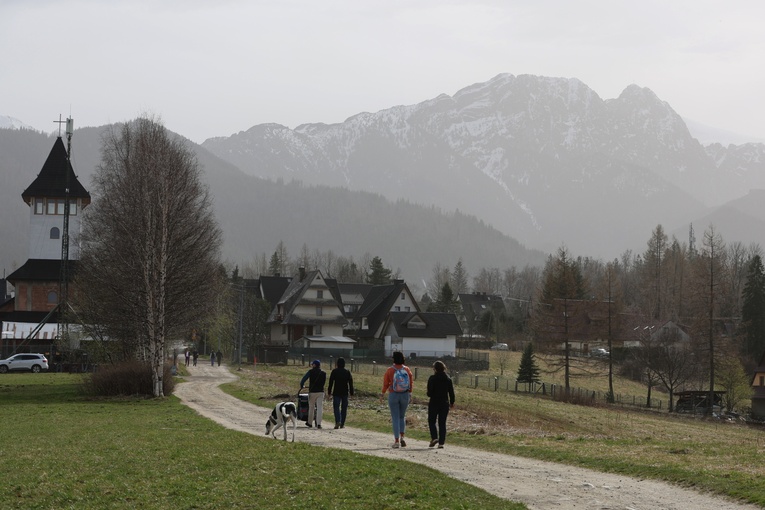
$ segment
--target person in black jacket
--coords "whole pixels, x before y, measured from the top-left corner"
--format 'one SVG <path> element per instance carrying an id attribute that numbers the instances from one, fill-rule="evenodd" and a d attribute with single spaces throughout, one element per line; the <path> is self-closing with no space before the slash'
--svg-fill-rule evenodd
<path id="1" fill-rule="evenodd" d="M 335 423 L 334 429 L 343 428 L 346 420 L 348 404 L 348 397 L 354 395 L 353 380 L 351 372 L 345 368 L 345 358 L 339 357 L 336 362 L 336 368 L 332 370 L 329 380 L 328 389 L 328 395 L 332 396 L 333 408 Z"/>
<path id="2" fill-rule="evenodd" d="M 436 361 L 433 366 L 434 374 L 429 377 L 427 385 L 427 396 L 430 398 L 428 408 L 428 421 L 431 437 L 430 448 L 438 444 L 438 448 L 443 448 L 446 437 L 446 421 L 450 408 L 454 408 L 455 397 L 453 385 L 451 378 L 446 373 L 446 365 L 441 361 Z"/>
<path id="3" fill-rule="evenodd" d="M 324 389 L 326 378 L 326 373 L 320 367 L 320 360 L 317 359 L 312 362 L 312 367 L 303 377 L 300 382 L 300 389 L 303 389 L 307 380 L 309 381 L 309 400 L 308 419 L 305 424 L 310 428 L 315 418 L 316 428 L 321 429 L 323 411 Z"/>

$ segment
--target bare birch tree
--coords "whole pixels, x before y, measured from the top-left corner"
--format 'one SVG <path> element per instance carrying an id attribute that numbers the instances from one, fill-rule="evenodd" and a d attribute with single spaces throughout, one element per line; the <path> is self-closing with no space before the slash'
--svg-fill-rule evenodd
<path id="1" fill-rule="evenodd" d="M 87 323 L 103 325 L 110 340 L 122 343 L 133 358 L 148 362 L 152 372 L 153 394 L 156 398 L 164 396 L 163 375 L 167 339 L 182 338 L 214 308 L 209 305 L 221 282 L 219 275 L 221 233 L 214 218 L 209 191 L 200 178 L 200 169 L 194 155 L 181 140 L 172 138 L 161 123 L 153 118 L 142 117 L 107 132 L 102 143 L 102 159 L 94 177 L 95 199 L 84 218 L 83 247 L 78 274 L 78 290 L 88 298 L 80 301 Z"/>

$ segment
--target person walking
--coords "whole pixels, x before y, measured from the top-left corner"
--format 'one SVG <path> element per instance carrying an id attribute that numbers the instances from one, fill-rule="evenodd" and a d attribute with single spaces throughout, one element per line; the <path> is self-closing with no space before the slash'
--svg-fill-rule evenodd
<path id="1" fill-rule="evenodd" d="M 455 396 L 452 380 L 446 372 L 446 365 L 440 360 L 435 362 L 433 366 L 434 374 L 429 377 L 427 385 L 427 396 L 430 398 L 428 406 L 428 423 L 430 431 L 431 439 L 429 447 L 434 447 L 437 443 L 439 449 L 444 447 L 446 436 L 446 421 L 450 408 L 454 408 Z"/>
<path id="2" fill-rule="evenodd" d="M 184 355 L 185 353 L 185 366 L 189 367 L 190 357 L 190 351 L 187 349 L 186 348 Z"/>
<path id="3" fill-rule="evenodd" d="M 314 410 L 315 414 L 316 429 L 321 429 L 323 409 L 324 389 L 326 378 L 326 373 L 320 368 L 321 364 L 319 359 L 312 361 L 312 367 L 303 377 L 300 382 L 301 391 L 305 386 L 306 381 L 308 381 L 309 401 L 308 418 L 305 425 L 310 428 L 314 420 Z"/>
<path id="4" fill-rule="evenodd" d="M 215 352 L 211 352 L 210 358 L 211 362 L 211 366 L 215 366 L 216 355 Z"/>
<path id="5" fill-rule="evenodd" d="M 351 372 L 345 368 L 345 361 L 343 357 L 339 357 L 336 362 L 336 366 L 330 374 L 328 389 L 328 395 L 332 396 L 333 411 L 335 420 L 334 429 L 343 428 L 347 417 L 348 397 L 354 395 L 353 380 Z"/>
<path id="6" fill-rule="evenodd" d="M 392 448 L 406 447 L 405 435 L 406 417 L 406 411 L 411 399 L 413 384 L 413 378 L 410 368 L 404 364 L 405 360 L 403 353 L 397 351 L 393 353 L 393 365 L 386 370 L 383 380 L 382 393 L 380 399 L 381 403 L 387 390 L 388 394 L 388 402 L 391 414 L 394 442 Z"/>
<path id="7" fill-rule="evenodd" d="M 216 358 L 218 366 L 220 367 L 222 360 L 222 353 L 219 349 L 216 354 Z"/>
<path id="8" fill-rule="evenodd" d="M 197 366 L 197 362 L 198 360 L 199 354 L 197 350 L 194 350 L 193 353 L 192 357 L 193 359 L 193 366 Z"/>

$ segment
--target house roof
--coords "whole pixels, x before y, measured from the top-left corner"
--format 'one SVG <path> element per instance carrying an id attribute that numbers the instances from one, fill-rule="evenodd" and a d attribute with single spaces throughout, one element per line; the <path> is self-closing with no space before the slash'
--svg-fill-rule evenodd
<path id="1" fill-rule="evenodd" d="M 67 181 L 67 175 L 69 180 L 68 185 L 70 198 L 82 198 L 85 204 L 90 203 L 91 196 L 78 180 L 70 163 L 67 159 L 67 152 L 61 137 L 58 136 L 39 174 L 29 187 L 22 193 L 22 197 L 27 204 L 31 204 L 32 197 L 41 197 L 62 198 L 66 197 Z"/>
<path id="2" fill-rule="evenodd" d="M 312 343 L 337 343 L 350 344 L 350 346 L 358 342 L 350 338 L 343 336 L 304 336 L 302 337 Z"/>
<path id="3" fill-rule="evenodd" d="M 393 308 L 400 294 L 404 292 L 412 296 L 403 280 L 396 280 L 393 284 L 372 286 L 364 300 L 364 302 L 355 315 L 355 320 L 360 323 L 362 318 L 366 317 L 367 321 L 368 329 L 360 329 L 357 333 L 358 338 L 375 338 L 377 333 Z M 416 300 L 412 299 L 414 306 L 417 307 Z"/>
<path id="4" fill-rule="evenodd" d="M 461 293 L 457 295 L 462 307 L 463 313 L 468 316 L 479 316 L 485 311 L 489 309 L 496 309 L 505 310 L 505 305 L 501 296 L 497 295 L 482 293 Z"/>
<path id="5" fill-rule="evenodd" d="M 292 277 L 272 276 L 261 276 L 259 280 L 260 296 L 263 299 L 267 300 L 270 304 L 272 309 L 274 309 L 292 280 Z"/>
<path id="6" fill-rule="evenodd" d="M 301 273 L 301 277 L 293 278 L 282 295 L 278 300 L 268 319 L 269 322 L 277 322 L 283 324 L 332 324 L 345 323 L 340 302 L 335 299 L 330 290 L 330 298 L 311 298 L 310 302 L 304 302 L 306 291 L 318 280 L 323 281 L 322 286 L 329 289 L 320 271 L 316 270 L 307 273 Z M 312 316 L 308 317 L 296 314 L 296 307 L 301 304 L 315 304 L 319 306 L 331 306 L 337 309 L 338 315 Z"/>
<path id="7" fill-rule="evenodd" d="M 390 312 L 387 323 L 393 326 L 396 332 L 397 336 L 405 338 L 444 338 L 451 335 L 458 336 L 462 334 L 462 330 L 455 314 L 451 313 L 435 312 Z"/>
<path id="8" fill-rule="evenodd" d="M 7 280 L 14 285 L 18 281 L 59 281 L 61 272 L 61 260 L 57 259 L 28 259 L 23 265 L 8 276 Z M 78 264 L 78 260 L 70 260 L 68 266 L 70 277 L 74 276 L 76 272 Z"/>
<path id="9" fill-rule="evenodd" d="M 0 321 L 5 322 L 12 322 L 36 324 L 41 323 L 50 312 L 40 311 L 12 311 L 10 312 L 0 312 Z M 48 319 L 47 324 L 58 324 L 58 312 L 54 310 Z"/>

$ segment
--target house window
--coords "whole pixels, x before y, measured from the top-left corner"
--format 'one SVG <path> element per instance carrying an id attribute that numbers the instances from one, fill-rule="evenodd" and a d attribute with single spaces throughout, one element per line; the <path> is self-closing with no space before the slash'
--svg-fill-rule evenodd
<path id="1" fill-rule="evenodd" d="M 322 335 L 322 325 L 318 325 L 314 326 L 314 334 L 317 335 Z"/>
<path id="2" fill-rule="evenodd" d="M 403 291 L 401 294 L 401 300 L 405 300 L 405 297 L 406 295 Z"/>
<path id="3" fill-rule="evenodd" d="M 361 329 L 364 330 L 369 329 L 368 320 L 367 316 L 362 318 L 362 322 Z"/>
<path id="4" fill-rule="evenodd" d="M 50 304 L 55 304 L 58 302 L 58 298 L 57 293 L 56 291 L 50 291 L 47 296 L 47 303 Z"/>
<path id="5" fill-rule="evenodd" d="M 50 198 L 47 202 L 47 210 L 46 214 L 51 215 L 55 215 L 56 213 L 56 201 Z"/>
<path id="6" fill-rule="evenodd" d="M 321 306 L 317 306 L 316 309 L 316 315 L 318 316 L 322 316 L 322 308 Z"/>
<path id="7" fill-rule="evenodd" d="M 34 214 L 39 215 L 40 215 L 44 214 L 45 210 L 45 202 L 43 198 L 35 198 L 34 213 Z"/>
<path id="8" fill-rule="evenodd" d="M 55 227 L 52 227 L 50 231 L 50 239 L 60 239 L 60 232 L 59 228 Z"/>
<path id="9" fill-rule="evenodd" d="M 70 200 L 69 208 L 69 212 L 70 216 L 76 215 L 77 213 L 77 205 L 76 200 Z"/>
<path id="10" fill-rule="evenodd" d="M 322 299 L 323 297 L 323 290 L 317 290 L 317 298 Z"/>
<path id="11" fill-rule="evenodd" d="M 394 311 L 398 312 L 401 309 L 400 306 L 395 306 L 394 309 Z"/>
<path id="12" fill-rule="evenodd" d="M 407 312 L 411 311 L 409 306 L 406 306 L 405 309 L 406 313 Z"/>

